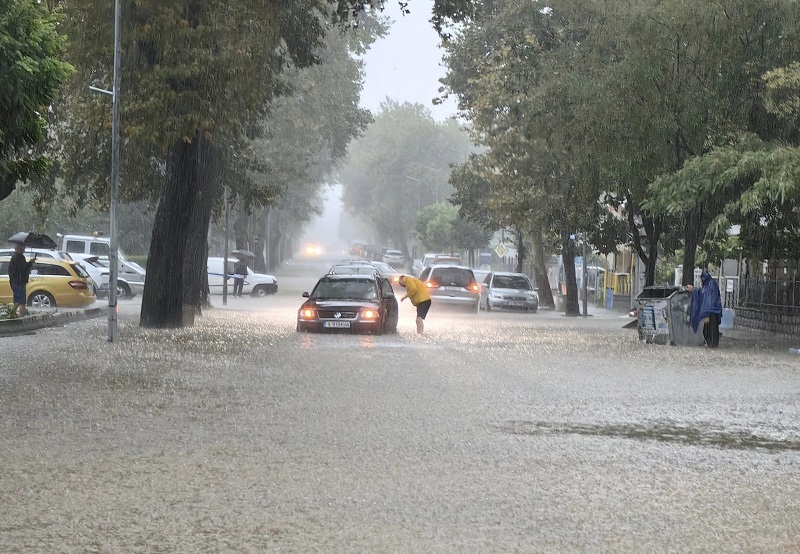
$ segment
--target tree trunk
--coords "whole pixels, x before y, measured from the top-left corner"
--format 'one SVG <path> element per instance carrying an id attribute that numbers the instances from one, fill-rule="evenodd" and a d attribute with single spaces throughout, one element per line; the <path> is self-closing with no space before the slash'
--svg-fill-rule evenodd
<path id="1" fill-rule="evenodd" d="M 532 251 L 534 275 L 538 290 L 540 307 L 555 308 L 555 304 L 549 280 L 545 263 L 545 258 L 543 241 L 540 232 L 536 232 L 534 238 Z"/>
<path id="2" fill-rule="evenodd" d="M 147 273 L 146 283 L 142 298 L 140 325 L 144 327 L 161 328 L 177 328 L 183 326 L 184 282 L 184 268 L 187 250 L 187 242 L 193 228 L 192 224 L 200 214 L 195 212 L 202 192 L 199 188 L 202 181 L 199 177 L 206 169 L 206 162 L 210 160 L 210 146 L 199 132 L 193 143 L 182 141 L 172 146 L 167 153 L 166 168 L 166 186 L 156 213 L 146 269 Z M 193 244 L 192 250 L 198 248 Z M 206 239 L 203 235 L 203 245 Z"/>
<path id="3" fill-rule="evenodd" d="M 578 299 L 578 294 L 575 263 L 575 257 L 574 248 L 571 244 L 563 249 L 563 253 L 562 257 L 563 261 L 566 283 L 566 295 L 564 308 L 566 316 L 579 316 L 580 314 Z"/>
<path id="4" fill-rule="evenodd" d="M 518 255 L 517 258 L 516 273 L 523 273 L 524 263 L 524 259 L 526 254 L 524 246 L 524 241 L 522 232 L 518 230 L 516 237 L 517 247 L 517 251 Z"/>
<path id="5" fill-rule="evenodd" d="M 197 162 L 198 170 L 196 182 L 197 200 L 195 207 L 190 216 L 189 225 L 187 229 L 187 239 L 183 270 L 184 296 L 184 306 L 194 306 L 198 316 L 208 286 L 207 273 L 208 234 L 214 202 L 219 191 L 216 176 L 215 154 L 210 144 L 199 144 L 200 158 Z"/>
<path id="6" fill-rule="evenodd" d="M 702 205 L 686 215 L 684 235 L 684 248 L 683 265 L 682 286 L 693 284 L 696 255 L 697 248 L 699 244 L 701 229 L 705 228 L 703 224 L 703 208 Z"/>

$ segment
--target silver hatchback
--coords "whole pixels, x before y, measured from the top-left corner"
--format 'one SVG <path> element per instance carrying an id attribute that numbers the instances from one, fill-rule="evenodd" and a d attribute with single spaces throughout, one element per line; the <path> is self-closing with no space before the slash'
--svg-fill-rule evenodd
<path id="1" fill-rule="evenodd" d="M 494 309 L 508 309 L 536 313 L 540 304 L 537 291 L 533 286 L 529 278 L 524 273 L 494 272 L 486 276 L 481 287 L 481 308 L 490 311 Z"/>
<path id="2" fill-rule="evenodd" d="M 419 277 L 427 287 L 435 306 L 448 306 L 465 310 L 471 312 L 477 312 L 479 308 L 480 296 L 480 288 L 471 269 L 465 266 L 453 265 L 434 265 L 424 269 Z"/>

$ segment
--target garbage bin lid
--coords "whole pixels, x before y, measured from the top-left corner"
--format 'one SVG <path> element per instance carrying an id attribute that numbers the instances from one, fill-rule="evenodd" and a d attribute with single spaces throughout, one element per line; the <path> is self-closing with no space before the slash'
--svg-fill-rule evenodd
<path id="1" fill-rule="evenodd" d="M 680 290 L 680 287 L 670 286 L 646 286 L 643 290 L 637 297 L 637 299 L 660 298 L 666 298 L 670 296 L 674 293 Z"/>

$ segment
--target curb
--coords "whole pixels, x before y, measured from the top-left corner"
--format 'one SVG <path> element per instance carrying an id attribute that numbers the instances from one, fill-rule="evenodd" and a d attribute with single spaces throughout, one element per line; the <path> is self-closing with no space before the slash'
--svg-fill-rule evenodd
<path id="1" fill-rule="evenodd" d="M 79 310 L 67 312 L 58 312 L 6 320 L 0 320 L 0 337 L 8 337 L 23 334 L 29 334 L 33 331 L 46 328 L 64 325 L 68 323 L 79 321 L 83 321 L 103 316 L 107 312 L 100 308 L 91 308 L 84 310 Z"/>

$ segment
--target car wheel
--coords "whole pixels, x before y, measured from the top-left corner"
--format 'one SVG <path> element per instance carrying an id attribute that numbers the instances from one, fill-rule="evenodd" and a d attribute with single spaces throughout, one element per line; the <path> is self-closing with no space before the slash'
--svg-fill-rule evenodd
<path id="1" fill-rule="evenodd" d="M 32 307 L 39 308 L 56 308 L 56 303 L 54 297 L 46 292 L 40 291 L 31 294 L 28 299 L 28 305 Z"/>
<path id="2" fill-rule="evenodd" d="M 123 282 L 117 282 L 117 294 L 118 298 L 131 298 L 131 290 L 128 284 Z"/>
<path id="3" fill-rule="evenodd" d="M 266 287 L 265 287 L 261 285 L 255 287 L 253 291 L 252 290 L 252 295 L 258 297 L 263 297 L 267 296 L 268 293 Z"/>

